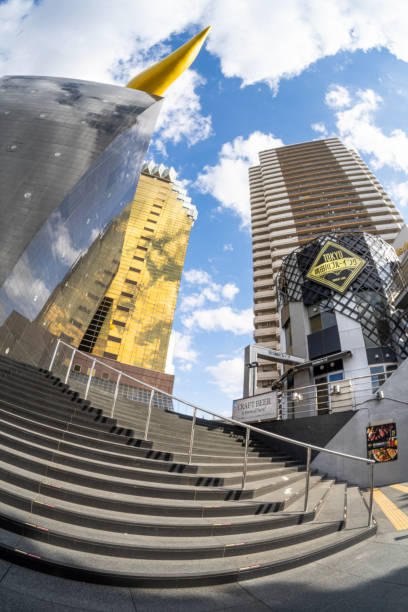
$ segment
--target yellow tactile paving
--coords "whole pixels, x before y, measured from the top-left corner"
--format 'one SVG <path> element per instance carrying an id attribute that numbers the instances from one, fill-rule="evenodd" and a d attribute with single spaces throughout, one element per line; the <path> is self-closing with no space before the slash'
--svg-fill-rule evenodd
<path id="1" fill-rule="evenodd" d="M 396 485 L 391 485 L 391 487 L 396 489 L 405 493 L 408 493 L 408 486 L 400 484 L 394 484 Z"/>
<path id="2" fill-rule="evenodd" d="M 398 508 L 398 506 L 389 499 L 383 492 L 378 489 L 374 489 L 374 499 L 375 501 L 387 518 L 392 524 L 396 530 L 403 530 L 408 529 L 408 515 Z"/>

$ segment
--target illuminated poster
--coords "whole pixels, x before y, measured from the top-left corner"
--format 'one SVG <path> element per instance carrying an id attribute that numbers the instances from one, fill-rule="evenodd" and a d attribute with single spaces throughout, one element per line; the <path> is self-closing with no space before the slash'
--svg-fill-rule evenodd
<path id="1" fill-rule="evenodd" d="M 319 252 L 306 276 L 309 279 L 342 293 L 347 289 L 350 284 L 362 270 L 366 264 L 365 260 L 348 249 L 329 240 Z"/>
<path id="2" fill-rule="evenodd" d="M 367 427 L 367 453 L 369 459 L 373 459 L 377 462 L 386 462 L 396 460 L 398 456 L 398 446 L 396 434 L 396 423 L 386 423 Z"/>

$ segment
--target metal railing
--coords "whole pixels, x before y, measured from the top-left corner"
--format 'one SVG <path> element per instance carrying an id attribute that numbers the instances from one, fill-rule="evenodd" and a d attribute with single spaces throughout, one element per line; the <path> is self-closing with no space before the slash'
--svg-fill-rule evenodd
<path id="1" fill-rule="evenodd" d="M 283 420 L 328 414 L 349 410 L 355 410 L 364 402 L 374 398 L 379 387 L 386 380 L 377 381 L 379 375 L 365 375 L 355 377 L 315 384 L 302 387 L 298 387 L 280 392 L 278 398 L 279 418 Z"/>
<path id="2" fill-rule="evenodd" d="M 57 364 L 59 358 L 59 366 L 62 370 L 66 368 L 64 380 L 67 384 L 77 354 L 81 360 L 89 360 L 90 364 L 85 390 L 84 399 L 87 399 L 91 386 L 92 380 L 97 364 L 106 369 L 115 372 L 116 378 L 116 384 L 112 400 L 110 416 L 114 416 L 118 398 L 119 383 L 122 379 L 126 378 L 150 390 L 150 394 L 144 430 L 144 440 L 148 439 L 153 406 L 153 399 L 155 394 L 161 394 L 168 397 L 172 401 L 180 402 L 184 407 L 192 408 L 192 416 L 188 450 L 188 465 L 192 462 L 194 446 L 194 441 L 197 416 L 201 417 L 201 414 L 209 415 L 214 419 L 225 422 L 239 428 L 244 428 L 245 436 L 241 487 L 245 488 L 248 464 L 248 455 L 251 433 L 257 434 L 301 447 L 306 448 L 306 476 L 304 500 L 304 512 L 307 512 L 310 483 L 311 461 L 311 451 L 315 451 L 359 462 L 365 463 L 369 468 L 369 486 L 370 492 L 368 510 L 368 526 L 372 525 L 373 515 L 374 467 L 375 461 L 370 459 L 332 450 L 303 442 L 274 433 L 263 430 L 259 428 L 216 413 L 170 394 L 111 366 L 96 358 L 80 351 L 58 338 L 49 367 L 50 372 Z M 72 353 L 67 356 L 65 348 Z M 62 355 L 57 354 L 62 348 Z"/>

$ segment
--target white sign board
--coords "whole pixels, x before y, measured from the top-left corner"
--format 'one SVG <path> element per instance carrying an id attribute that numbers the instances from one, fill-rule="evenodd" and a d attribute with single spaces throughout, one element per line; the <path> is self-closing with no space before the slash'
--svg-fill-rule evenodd
<path id="1" fill-rule="evenodd" d="M 261 347 L 256 346 L 257 352 L 257 357 L 263 358 L 270 359 L 277 362 L 288 364 L 305 364 L 305 359 L 288 354 L 272 349 Z"/>
<path id="2" fill-rule="evenodd" d="M 276 392 L 269 392 L 269 393 L 257 395 L 251 397 L 233 400 L 233 412 L 232 417 L 237 420 L 244 422 L 249 422 L 270 419 L 276 419 L 278 415 L 278 405 Z"/>

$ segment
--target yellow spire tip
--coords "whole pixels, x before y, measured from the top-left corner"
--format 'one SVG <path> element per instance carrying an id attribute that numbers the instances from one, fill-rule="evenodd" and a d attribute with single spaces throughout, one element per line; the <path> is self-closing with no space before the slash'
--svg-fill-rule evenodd
<path id="1" fill-rule="evenodd" d="M 166 90 L 183 72 L 189 68 L 197 56 L 212 26 L 208 26 L 186 43 L 165 58 L 144 71 L 132 79 L 127 85 L 127 87 L 147 92 L 161 97 Z"/>

